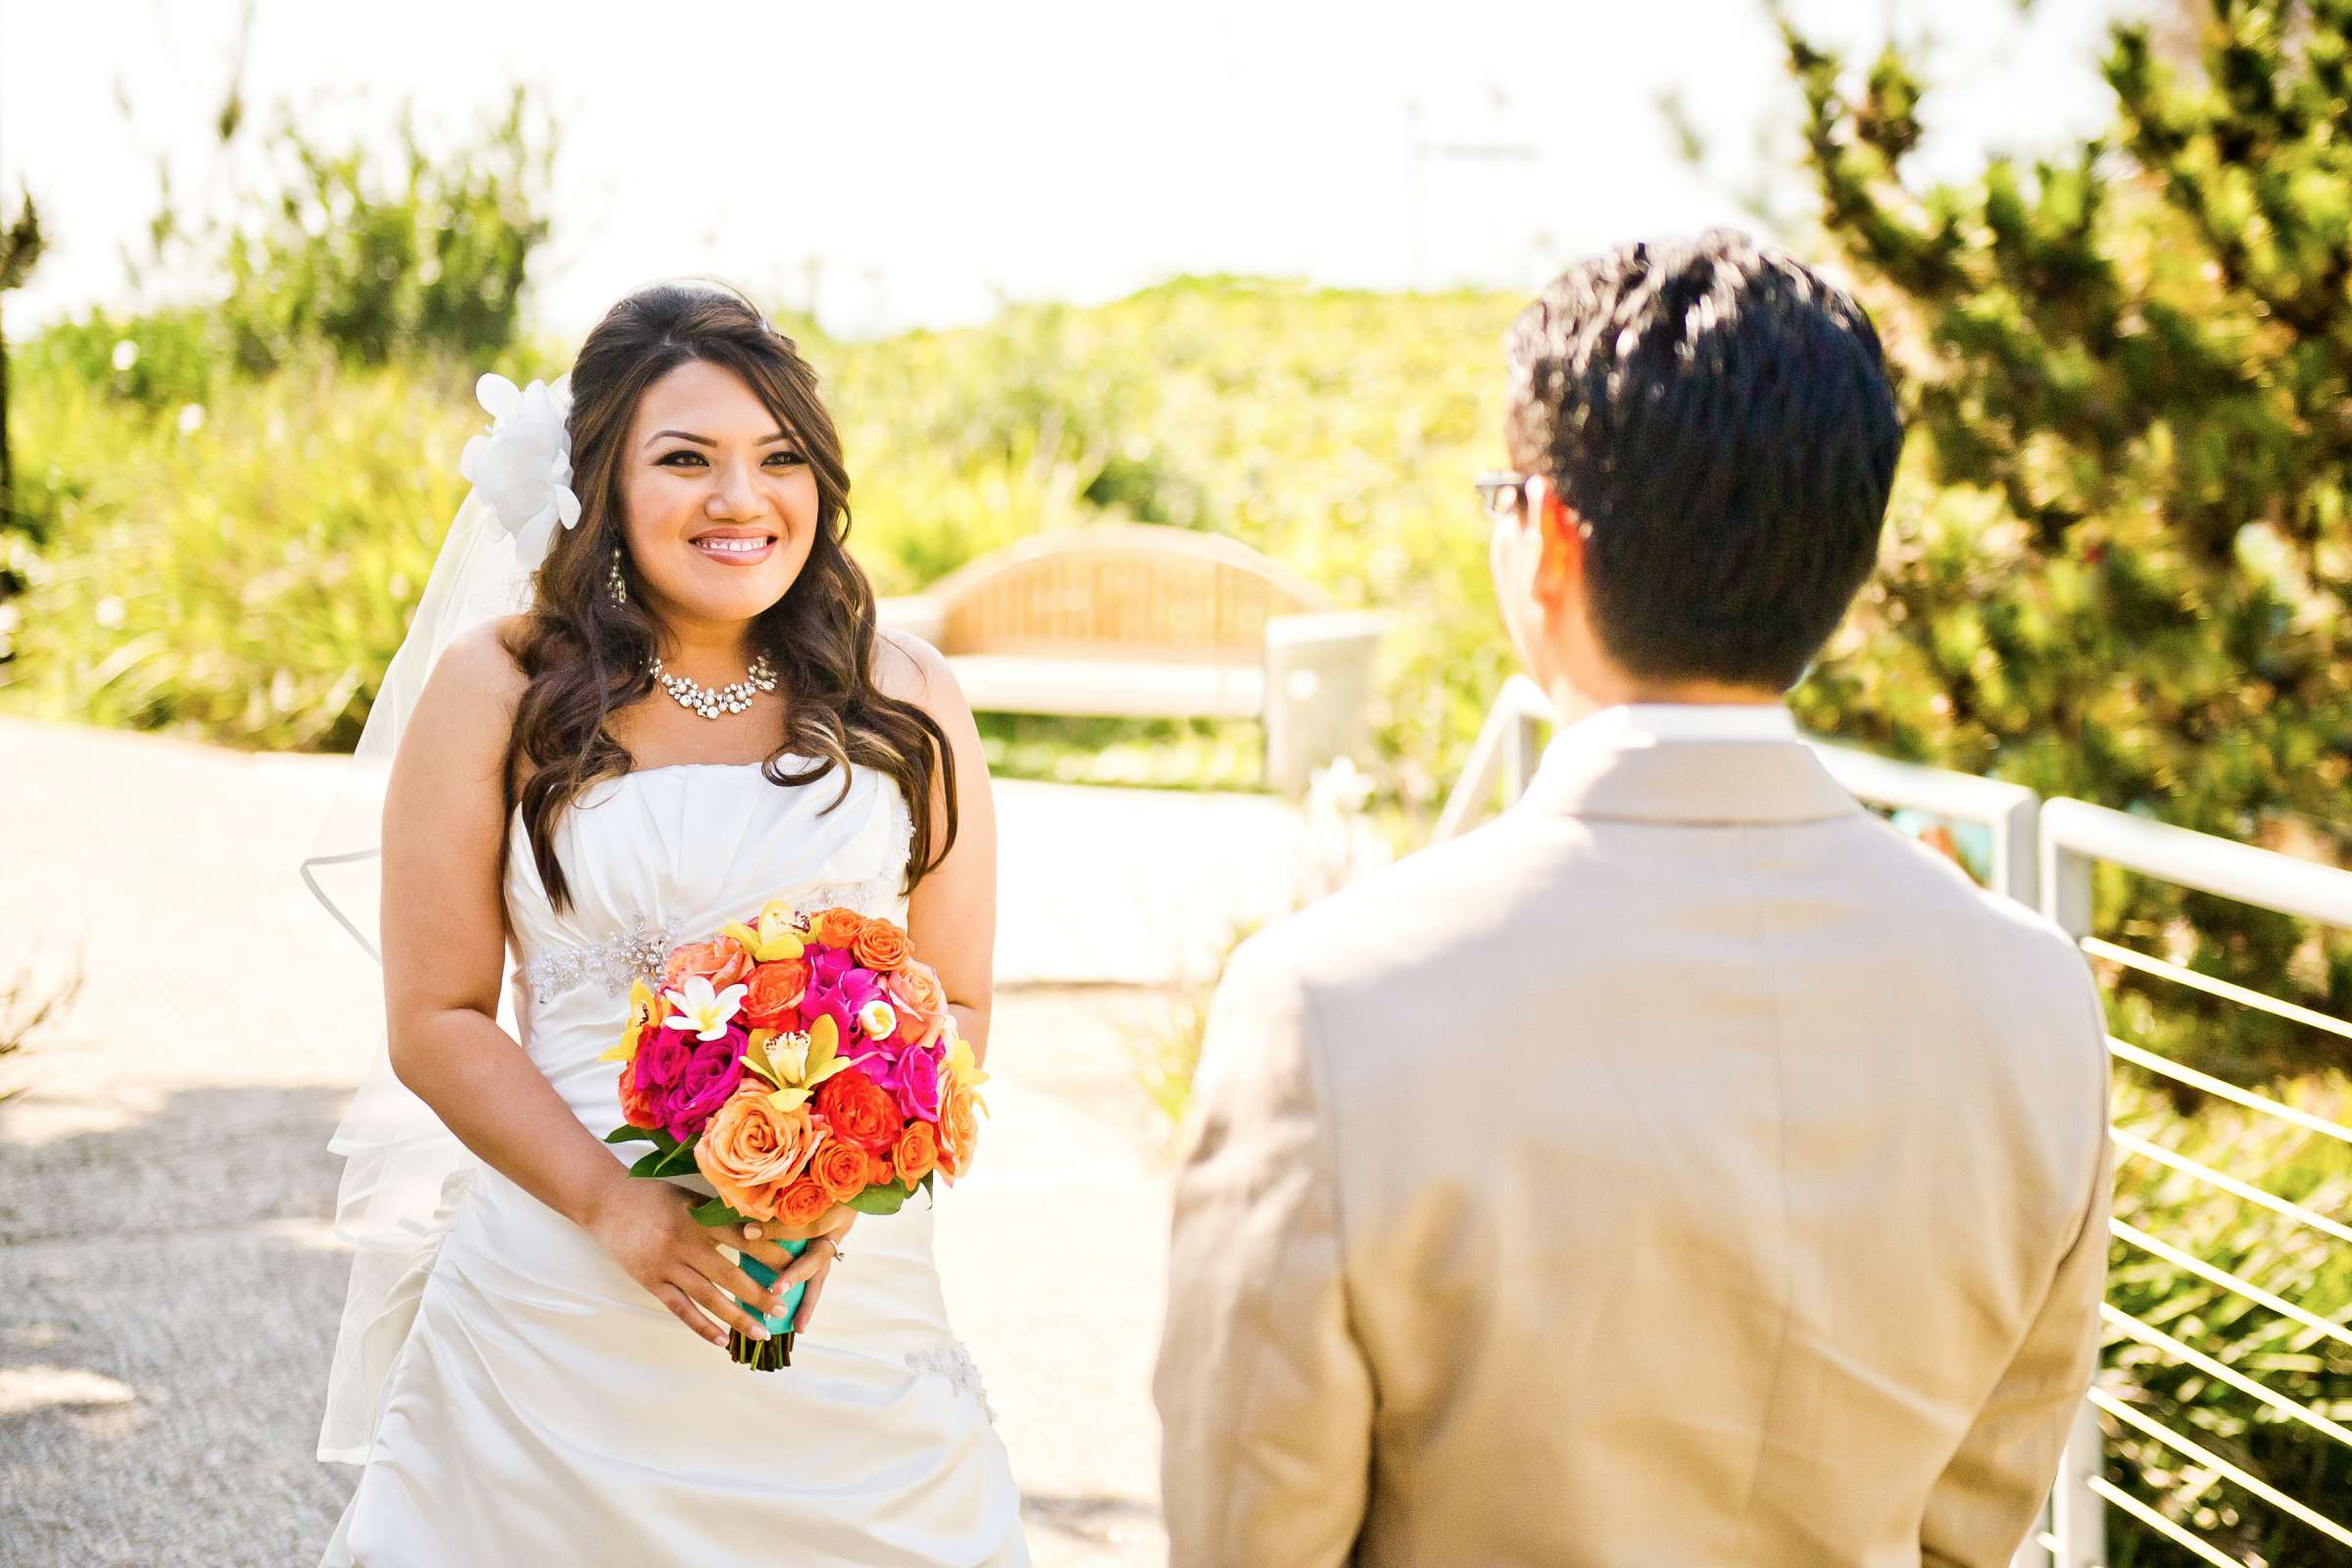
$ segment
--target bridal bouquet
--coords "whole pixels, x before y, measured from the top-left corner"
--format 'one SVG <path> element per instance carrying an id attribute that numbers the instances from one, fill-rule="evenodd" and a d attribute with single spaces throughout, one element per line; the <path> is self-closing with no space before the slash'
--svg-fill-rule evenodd
<path id="1" fill-rule="evenodd" d="M 976 1138 L 977 1087 L 986 1080 L 956 1026 L 937 974 L 914 958 L 904 929 L 839 906 L 808 913 L 776 900 L 749 921 L 727 923 L 712 940 L 676 946 L 664 960 L 658 987 L 635 981 L 619 1042 L 604 1058 L 620 1062 L 619 1099 L 626 1124 L 608 1135 L 607 1143 L 650 1142 L 654 1149 L 630 1166 L 630 1176 L 662 1178 L 698 1173 L 717 1196 L 693 1210 L 705 1225 L 737 1225 L 754 1220 L 805 1227 L 841 1202 L 868 1214 L 889 1214 L 943 1175 L 951 1184 L 970 1166 Z M 737 1362 L 763 1370 L 789 1365 L 797 1287 L 774 1315 L 760 1313 L 769 1341 L 730 1334 L 730 1349 Z M 740 1265 L 764 1287 L 777 1275 L 747 1253 Z M 785 1242 L 796 1256 L 806 1243 Z"/>

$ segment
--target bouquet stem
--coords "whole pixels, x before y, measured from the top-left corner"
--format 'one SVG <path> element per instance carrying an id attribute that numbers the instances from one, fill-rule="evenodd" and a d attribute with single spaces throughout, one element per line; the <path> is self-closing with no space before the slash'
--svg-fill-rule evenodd
<path id="1" fill-rule="evenodd" d="M 735 1363 L 762 1372 L 790 1366 L 795 1336 L 790 1326 L 805 1295 L 805 1284 L 795 1284 L 775 1313 L 765 1313 L 750 1302 L 738 1302 L 759 1318 L 771 1337 L 765 1340 L 755 1339 L 739 1330 L 730 1330 L 727 1348 Z M 739 1266 L 762 1288 L 773 1286 L 779 1273 L 746 1252 L 738 1258 Z M 777 1244 L 788 1253 L 797 1258 L 806 1249 L 807 1241 L 783 1241 Z"/>
<path id="2" fill-rule="evenodd" d="M 728 1342 L 729 1352 L 736 1363 L 756 1370 L 773 1370 L 790 1366 L 792 1348 L 796 1335 L 788 1331 L 763 1341 L 751 1338 L 739 1330 L 731 1330 Z"/>

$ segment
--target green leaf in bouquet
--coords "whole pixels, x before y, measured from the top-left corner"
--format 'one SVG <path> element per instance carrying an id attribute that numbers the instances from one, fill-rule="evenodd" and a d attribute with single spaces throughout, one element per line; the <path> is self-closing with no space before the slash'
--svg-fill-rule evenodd
<path id="1" fill-rule="evenodd" d="M 675 1143 L 663 1128 L 641 1128 L 629 1125 L 625 1125 L 606 1135 L 603 1141 L 610 1145 L 614 1145 L 638 1141 L 653 1142 L 659 1148 L 665 1149 Z"/>
<path id="2" fill-rule="evenodd" d="M 641 1156 L 629 1167 L 628 1175 L 632 1177 L 656 1177 L 662 1174 L 662 1164 L 675 1153 L 675 1149 L 657 1149 Z"/>
<path id="3" fill-rule="evenodd" d="M 848 1206 L 860 1213 L 881 1216 L 898 1213 L 909 1193 L 902 1184 L 894 1183 L 869 1187 L 858 1197 L 850 1200 Z"/>
<path id="4" fill-rule="evenodd" d="M 735 1210 L 722 1199 L 713 1198 L 691 1210 L 692 1215 L 698 1223 L 707 1227 L 714 1227 L 724 1225 L 741 1225 L 749 1222 L 748 1217 Z"/>
<path id="5" fill-rule="evenodd" d="M 652 1175 L 661 1176 L 683 1173 L 697 1169 L 693 1152 L 698 1139 L 679 1144 L 675 1144 L 663 1153 L 662 1161 L 653 1168 Z"/>

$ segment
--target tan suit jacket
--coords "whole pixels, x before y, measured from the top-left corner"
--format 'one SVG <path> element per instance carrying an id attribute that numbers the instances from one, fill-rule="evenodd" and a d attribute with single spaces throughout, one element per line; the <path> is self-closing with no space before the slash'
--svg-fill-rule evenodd
<path id="1" fill-rule="evenodd" d="M 2034 1518 L 2093 1364 L 2107 1240 L 2106 1049 L 2095 992 L 2074 944 L 1863 811 L 1799 742 L 1578 742 L 1568 731 L 1521 804 L 1479 831 L 1423 852 L 1245 945 L 1215 1000 L 1176 1196 L 1170 1294 L 1157 1378 L 1165 1513 L 1176 1568 L 1467 1568 L 1568 1564 L 1650 1568 L 2006 1563 Z"/>

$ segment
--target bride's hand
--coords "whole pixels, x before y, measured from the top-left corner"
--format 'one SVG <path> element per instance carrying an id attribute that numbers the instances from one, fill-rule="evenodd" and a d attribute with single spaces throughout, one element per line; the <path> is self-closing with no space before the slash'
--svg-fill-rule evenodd
<path id="1" fill-rule="evenodd" d="M 776 1289 L 780 1296 L 799 1281 L 807 1281 L 807 1289 L 791 1325 L 795 1334 L 808 1331 L 815 1305 L 835 1260 L 845 1254 L 840 1243 L 857 1221 L 858 1211 L 839 1203 L 809 1227 L 797 1229 L 778 1222 L 754 1222 L 741 1228 L 747 1249 L 757 1249 L 780 1240 L 805 1240 L 811 1244 L 779 1274 Z"/>
<path id="2" fill-rule="evenodd" d="M 586 1223 L 589 1234 L 633 1278 L 700 1337 L 723 1348 L 731 1327 L 754 1339 L 767 1339 L 764 1328 L 736 1300 L 761 1302 L 773 1310 L 790 1280 L 766 1292 L 718 1250 L 722 1240 L 776 1267 L 787 1261 L 782 1250 L 700 1224 L 691 1214 L 698 1198 L 669 1183 L 621 1178 L 617 1180 Z M 830 1261 L 828 1249 L 810 1248 Z M 798 1318 L 808 1317 L 805 1304 Z"/>

